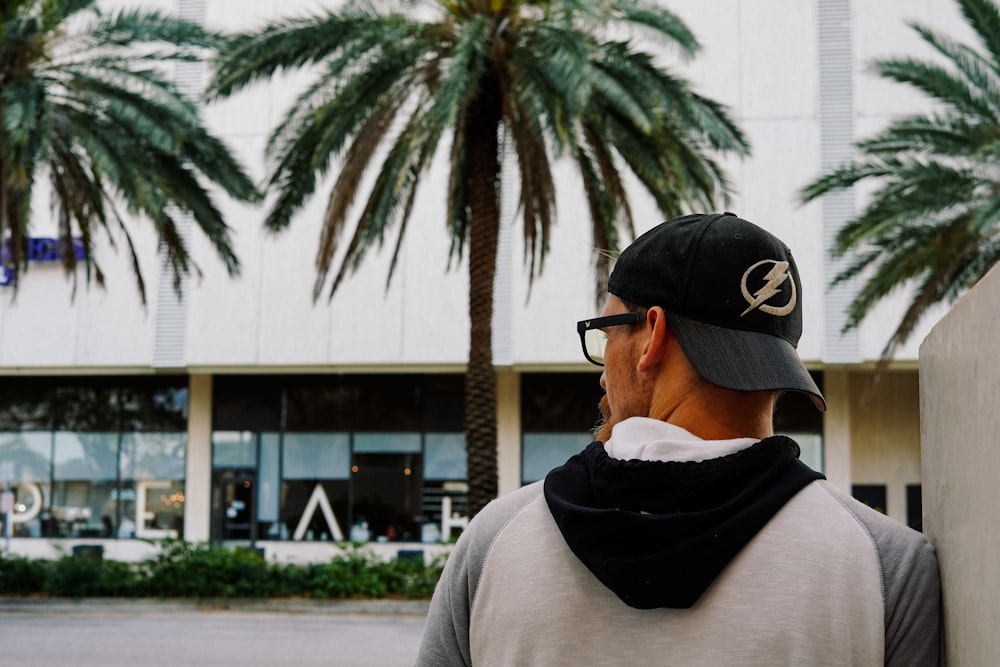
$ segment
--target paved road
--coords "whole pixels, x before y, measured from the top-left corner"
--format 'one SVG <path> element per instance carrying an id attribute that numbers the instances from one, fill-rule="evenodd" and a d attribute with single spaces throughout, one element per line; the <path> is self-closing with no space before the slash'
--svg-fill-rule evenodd
<path id="1" fill-rule="evenodd" d="M 391 667 L 414 664 L 425 619 L 406 608 L 393 610 L 392 614 L 354 613 L 349 610 L 299 605 L 281 611 L 265 608 L 216 608 L 151 603 L 136 605 L 0 605 L 0 664 L 22 667 L 169 667 L 235 665 L 241 667 L 335 665 L 355 667 Z"/>

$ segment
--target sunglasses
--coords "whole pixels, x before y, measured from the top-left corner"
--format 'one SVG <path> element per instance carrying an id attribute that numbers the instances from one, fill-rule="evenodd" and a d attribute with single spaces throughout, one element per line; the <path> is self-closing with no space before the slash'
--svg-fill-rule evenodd
<path id="1" fill-rule="evenodd" d="M 636 312 L 626 313 L 584 320 L 577 323 L 577 330 L 579 334 L 584 354 L 587 360 L 596 365 L 603 367 L 608 336 L 603 328 L 614 326 L 629 325 L 644 321 L 646 313 Z"/>

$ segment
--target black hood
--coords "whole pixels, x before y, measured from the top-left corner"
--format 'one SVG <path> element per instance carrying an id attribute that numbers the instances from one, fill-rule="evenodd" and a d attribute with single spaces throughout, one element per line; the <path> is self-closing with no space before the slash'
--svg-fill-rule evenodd
<path id="1" fill-rule="evenodd" d="M 786 502 L 808 483 L 825 477 L 800 463 L 798 443 L 785 436 L 772 436 L 732 455 L 700 462 L 668 462 L 613 459 L 606 453 L 603 443 L 596 441 L 545 477 L 544 493 L 548 506 L 568 546 L 590 571 L 625 603 L 638 609 L 691 607 L 728 564 Z"/>

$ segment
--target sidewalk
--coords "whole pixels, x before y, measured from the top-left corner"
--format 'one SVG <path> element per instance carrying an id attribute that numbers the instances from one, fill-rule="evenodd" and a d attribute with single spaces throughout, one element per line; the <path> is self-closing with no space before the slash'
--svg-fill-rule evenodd
<path id="1" fill-rule="evenodd" d="M 413 667 L 425 624 L 427 601 L 363 600 L 333 601 L 289 600 L 239 601 L 228 600 L 84 599 L 0 598 L 0 653 L 3 665 L 26 667 L 50 667 L 69 664 L 75 667 L 214 667 L 225 664 L 243 667 L 273 667 L 280 664 L 301 667 Z"/>
<path id="2" fill-rule="evenodd" d="M 429 600 L 394 600 L 390 599 L 362 600 L 263 599 L 259 600 L 221 599 L 194 600 L 190 599 L 124 598 L 90 598 L 0 597 L 0 613 L 70 613 L 131 614 L 224 610 L 229 611 L 332 615 L 413 616 L 426 616 L 429 606 Z"/>

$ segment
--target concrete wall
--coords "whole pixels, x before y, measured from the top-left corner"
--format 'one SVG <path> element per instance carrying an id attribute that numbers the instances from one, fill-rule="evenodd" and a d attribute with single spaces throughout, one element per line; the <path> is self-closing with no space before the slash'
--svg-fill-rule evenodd
<path id="1" fill-rule="evenodd" d="M 1000 269 L 994 268 L 930 333 L 920 347 L 920 391 L 925 531 L 937 550 L 942 576 L 948 662 L 952 665 L 994 665 L 1000 652 L 1000 600 L 1000 569 L 996 560 L 1000 550 L 1000 535 L 996 521 L 1000 506 L 996 489 L 1000 471 L 1000 452 L 997 441 L 1000 425 L 1000 356 L 991 333 L 996 331 L 1000 309 Z"/>
<path id="2" fill-rule="evenodd" d="M 916 370 L 887 371 L 873 387 L 871 372 L 851 372 L 849 378 L 851 461 L 851 484 L 873 484 L 886 486 L 887 514 L 902 523 L 907 523 L 906 486 L 921 483 L 918 377 Z"/>

